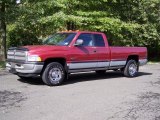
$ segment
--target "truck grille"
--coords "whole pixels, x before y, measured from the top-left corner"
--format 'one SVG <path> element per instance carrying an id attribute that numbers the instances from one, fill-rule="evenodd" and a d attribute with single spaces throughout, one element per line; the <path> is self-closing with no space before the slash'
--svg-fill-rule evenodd
<path id="1" fill-rule="evenodd" d="M 8 60 L 21 61 L 26 61 L 27 53 L 27 51 L 22 50 L 18 49 L 14 48 L 16 49 L 9 49 L 7 53 L 7 58 Z"/>

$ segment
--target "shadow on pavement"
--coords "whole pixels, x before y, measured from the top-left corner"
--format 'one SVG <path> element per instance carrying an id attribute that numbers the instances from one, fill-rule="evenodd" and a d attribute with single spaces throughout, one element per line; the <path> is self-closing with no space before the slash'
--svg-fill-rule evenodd
<path id="1" fill-rule="evenodd" d="M 125 76 L 121 73 L 123 72 L 116 72 L 110 71 L 108 72 L 107 72 L 103 74 L 97 74 L 94 72 L 86 73 L 82 73 L 70 74 L 68 80 L 65 80 L 63 84 L 63 85 L 72 84 L 80 82 L 91 81 L 98 80 L 102 80 L 106 79 L 108 80 L 112 80 L 112 78 L 118 78 L 123 77 Z M 34 78 L 20 79 L 19 77 L 18 81 L 25 83 L 31 84 L 34 85 L 45 85 L 40 77 L 38 78 Z M 139 73 L 137 77 L 139 77 L 145 75 L 152 75 L 152 73 L 140 72 Z"/>
<path id="2" fill-rule="evenodd" d="M 152 73 L 140 72 L 139 71 L 137 77 L 147 75 L 152 75 Z"/>
<path id="3" fill-rule="evenodd" d="M 72 74 L 70 75 L 68 80 L 65 81 L 63 85 L 72 84 L 79 82 L 91 81 L 98 80 L 102 80 L 106 79 L 108 80 L 112 80 L 112 78 L 119 78 L 124 77 L 125 79 L 125 77 L 122 72 L 116 72 L 110 71 L 108 72 L 107 72 L 103 74 L 97 74 L 94 72 L 90 73 L 86 73 Z M 140 72 L 139 72 L 137 77 L 139 77 L 145 75 L 152 75 L 152 73 Z"/>
<path id="4" fill-rule="evenodd" d="M 18 81 L 29 84 L 34 85 L 45 85 L 40 77 L 35 77 L 37 78 L 32 78 L 20 79 L 22 78 L 17 79 Z"/>

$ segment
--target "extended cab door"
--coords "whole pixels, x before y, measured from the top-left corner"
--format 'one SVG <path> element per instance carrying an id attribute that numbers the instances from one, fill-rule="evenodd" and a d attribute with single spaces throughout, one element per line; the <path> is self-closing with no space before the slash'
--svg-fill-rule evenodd
<path id="1" fill-rule="evenodd" d="M 96 68 L 107 68 L 109 67 L 110 59 L 110 50 L 108 46 L 108 42 L 104 40 L 106 40 L 106 37 L 102 34 L 95 33 L 93 36 L 94 36 L 94 46 L 96 51 L 95 53 L 97 56 L 96 60 L 97 58 L 97 64 Z"/>
<path id="2" fill-rule="evenodd" d="M 91 69 L 95 68 L 97 65 L 97 57 L 96 48 L 93 44 L 94 40 L 93 34 L 87 33 L 81 33 L 76 40 L 80 39 L 83 40 L 83 44 L 80 46 L 73 46 L 70 50 L 70 63 L 68 64 L 69 70 L 72 70 Z"/>

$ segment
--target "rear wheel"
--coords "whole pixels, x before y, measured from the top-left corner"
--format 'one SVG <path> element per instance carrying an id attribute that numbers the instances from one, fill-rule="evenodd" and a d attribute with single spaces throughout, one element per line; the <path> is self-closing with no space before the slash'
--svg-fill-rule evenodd
<path id="1" fill-rule="evenodd" d="M 107 71 L 105 70 L 97 70 L 96 73 L 99 74 L 103 74 Z"/>
<path id="2" fill-rule="evenodd" d="M 128 77 L 133 77 L 137 76 L 138 70 L 138 65 L 136 61 L 134 60 L 129 60 L 127 63 L 127 64 L 124 69 L 124 75 Z"/>
<path id="3" fill-rule="evenodd" d="M 65 77 L 65 72 L 64 68 L 60 63 L 56 62 L 53 62 L 48 64 L 43 72 L 42 77 L 43 82 L 48 85 L 50 86 L 54 86 L 59 85 L 64 81 Z"/>

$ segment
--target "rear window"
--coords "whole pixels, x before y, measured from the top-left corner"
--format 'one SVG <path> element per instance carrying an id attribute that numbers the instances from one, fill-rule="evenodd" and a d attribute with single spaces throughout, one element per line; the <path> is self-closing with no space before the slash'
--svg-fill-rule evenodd
<path id="1" fill-rule="evenodd" d="M 94 46 L 99 47 L 104 47 L 105 45 L 104 40 L 102 36 L 103 35 L 98 34 L 94 34 L 94 40 L 95 38 L 94 45 Z"/>

